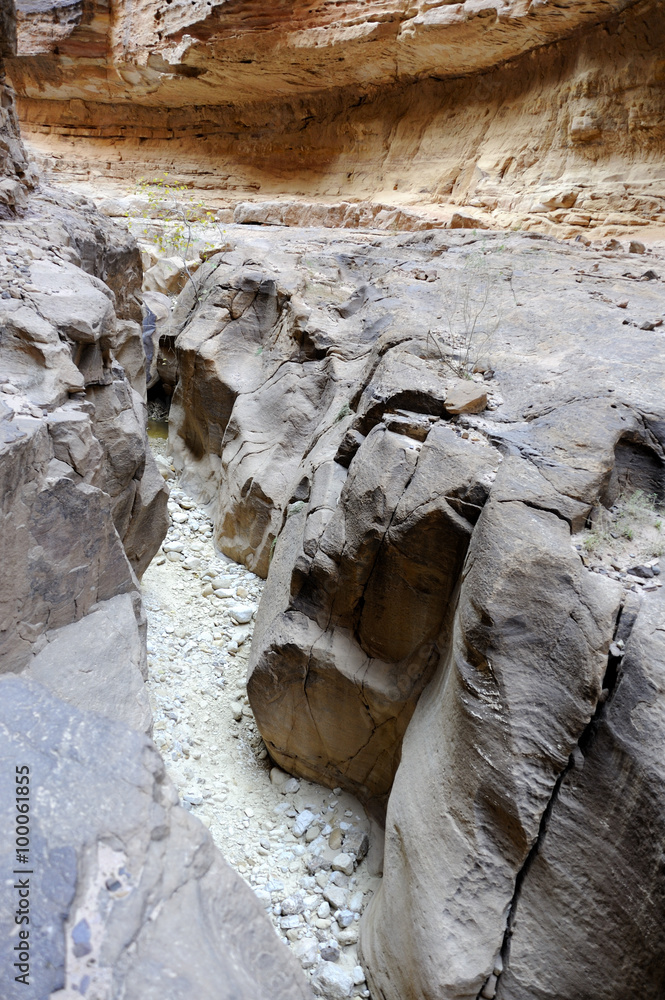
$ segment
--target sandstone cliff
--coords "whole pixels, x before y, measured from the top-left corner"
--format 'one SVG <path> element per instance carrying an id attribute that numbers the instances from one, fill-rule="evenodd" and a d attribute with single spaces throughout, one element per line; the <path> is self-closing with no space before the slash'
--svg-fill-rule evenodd
<path id="1" fill-rule="evenodd" d="M 665 15 L 658 0 L 567 0 L 566 4 L 525 0 L 472 0 L 455 4 L 440 2 L 323 3 L 317 6 L 231 2 L 155 3 L 141 6 L 86 2 L 71 4 L 20 4 L 19 57 L 10 63 L 26 133 L 50 166 L 78 179 L 130 179 L 166 170 L 208 190 L 218 205 L 233 208 L 250 195 L 254 202 L 278 199 L 277 213 L 255 208 L 256 222 L 280 216 L 301 222 L 334 215 L 334 202 L 371 202 L 376 212 L 405 205 L 433 224 L 520 226 L 568 235 L 595 228 L 608 233 L 663 220 L 663 95 L 660 57 L 665 31 Z M 453 220 L 454 205 L 469 207 Z M 375 225 L 395 223 L 384 215 Z"/>

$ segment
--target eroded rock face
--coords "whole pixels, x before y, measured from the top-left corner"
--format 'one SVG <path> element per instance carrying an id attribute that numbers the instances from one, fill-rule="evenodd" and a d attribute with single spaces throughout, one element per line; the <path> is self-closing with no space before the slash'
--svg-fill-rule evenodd
<path id="1" fill-rule="evenodd" d="M 20 5 L 19 57 L 10 63 L 25 128 L 53 168 L 85 181 L 99 176 L 135 179 L 165 170 L 207 188 L 227 211 L 223 219 L 299 225 L 365 225 L 419 229 L 425 223 L 475 228 L 515 224 L 565 235 L 596 229 L 613 234 L 663 218 L 659 192 L 664 150 L 661 123 L 664 112 L 659 63 L 665 29 L 665 16 L 658 0 L 570 0 L 558 5 L 520 0 L 448 2 L 325 2 L 314 8 L 258 3 L 156 3 L 140 8 L 115 0 L 110 4 Z"/>
<path id="2" fill-rule="evenodd" d="M 556 761 L 543 756 L 543 797 L 531 802 L 532 817 L 518 836 L 521 846 L 504 864 L 495 916 L 509 905 L 511 882 L 530 848 L 551 787 L 595 708 L 599 678 L 618 609 L 616 600 L 585 596 L 585 571 L 577 582 L 565 582 L 580 557 L 570 555 L 570 530 L 580 530 L 598 501 L 610 505 L 627 483 L 663 495 L 662 420 L 658 390 L 663 374 L 648 332 L 633 328 L 627 350 L 623 310 L 606 294 L 610 278 L 617 304 L 629 286 L 632 318 L 661 308 L 656 280 L 635 281 L 628 256 L 606 257 L 595 285 L 589 252 L 516 236 L 349 237 L 317 234 L 317 245 L 302 234 L 230 231 L 233 249 L 216 255 L 197 273 L 195 287 L 183 290 L 173 318 L 180 372 L 171 415 L 171 446 L 191 487 L 210 502 L 220 548 L 268 577 L 253 642 L 248 689 L 259 726 L 273 757 L 289 771 L 349 789 L 380 806 L 386 800 L 400 757 L 400 742 L 422 689 L 453 653 L 451 633 L 467 549 L 489 497 L 499 539 L 507 531 L 498 518 L 502 509 L 521 509 L 525 538 L 540 525 L 555 590 L 570 588 L 565 608 L 585 601 L 591 618 L 581 626 L 590 674 L 579 694 L 584 706 L 574 714 L 564 677 L 558 683 L 569 730 Z M 481 369 L 495 369 L 493 380 L 468 383 L 491 407 L 480 415 L 459 413 L 459 380 L 450 369 L 451 344 L 459 344 L 463 322 L 453 303 L 474 300 L 479 273 L 492 290 L 492 312 L 477 318 Z M 539 579 L 540 564 L 527 546 L 520 557 L 506 555 L 479 572 L 511 586 L 516 616 L 522 614 L 517 562 Z M 637 384 L 623 375 L 639 356 L 652 373 Z M 583 279 L 571 284 L 561 270 L 562 259 Z M 492 927 L 500 946 L 506 919 Z"/>
<path id="3" fill-rule="evenodd" d="M 632 488 L 665 498 L 664 370 L 647 315 L 661 310 L 659 267 L 635 266 L 635 255 L 604 255 L 513 235 L 397 237 L 318 235 L 316 246 L 299 234 L 233 231 L 230 249 L 206 263 L 174 312 L 181 377 L 175 394 L 171 445 L 190 483 L 210 501 L 219 544 L 268 574 L 253 640 L 248 690 L 258 724 L 274 759 L 291 772 L 351 789 L 380 809 L 388 797 L 383 885 L 362 921 L 360 945 L 370 988 L 382 1000 L 539 996 L 574 1000 L 586 975 L 603 996 L 656 995 L 662 948 L 658 930 L 636 945 L 664 890 L 652 853 L 663 834 L 658 771 L 650 762 L 661 696 L 647 659 L 658 659 L 656 610 L 637 620 L 617 685 L 613 636 L 628 638 L 635 615 L 619 583 L 589 570 L 570 540 L 594 511 Z M 483 413 L 460 413 L 459 361 L 464 321 L 479 283 L 491 285 L 492 313 L 477 312 L 479 368 L 494 377 L 467 384 L 489 403 Z M 633 921 L 631 901 L 618 913 L 607 874 L 617 853 L 621 878 L 636 879 L 634 937 L 612 938 L 617 975 L 603 981 L 604 925 Z M 635 775 L 635 795 L 608 842 L 600 829 L 620 801 L 627 771 Z M 631 716 L 649 688 L 645 729 L 612 729 L 611 719 Z M 569 906 L 582 909 L 587 885 L 599 912 L 589 910 L 573 945 Z M 649 819 L 634 858 L 628 844 L 643 804 Z"/>
<path id="4" fill-rule="evenodd" d="M 262 602 L 250 665 L 248 691 L 256 717 L 272 755 L 284 766 L 333 785 L 341 783 L 361 795 L 384 799 L 390 788 L 403 733 L 417 699 L 433 671 L 445 641 L 449 603 L 456 586 L 480 504 L 484 501 L 497 457 L 459 439 L 446 424 L 433 426 L 424 444 L 380 423 L 368 434 L 352 462 L 345 482 L 330 459 L 313 470 L 310 502 L 295 501 L 277 545 L 268 599 Z"/>
<path id="5" fill-rule="evenodd" d="M 14 6 L 5 1 L 0 10 L 2 46 L 0 53 L 2 179 L 21 195 L 6 202 L 0 234 L 0 469 L 3 523 L 1 537 L 3 574 L 0 584 L 0 656 L 2 671 L 19 670 L 37 653 L 45 660 L 44 646 L 62 628 L 82 619 L 94 607 L 106 601 L 112 619 L 118 595 L 133 595 L 136 618 L 133 629 L 144 628 L 137 581 L 165 535 L 167 490 L 148 449 L 145 427 L 145 370 L 141 336 L 141 259 L 133 240 L 81 199 L 44 189 L 27 197 L 34 178 L 20 141 L 11 90 L 4 85 L 2 60 L 13 51 Z M 136 717 L 136 723 L 149 728 L 149 719 Z"/>
<path id="6" fill-rule="evenodd" d="M 296 961 L 279 942 L 252 891 L 223 860 L 203 825 L 177 804 L 177 794 L 150 739 L 98 714 L 76 710 L 33 681 L 4 677 L 0 682 L 0 709 L 3 730 L 0 798 L 3 803 L 3 863 L 8 871 L 30 866 L 31 904 L 29 983 L 36 996 L 67 998 L 85 992 L 104 998 L 120 995 L 137 1000 L 192 997 L 255 1000 L 269 996 L 284 1000 L 311 996 Z M 26 987 L 14 981 L 17 891 L 6 878 L 1 885 L 3 937 L 0 953 L 4 995 L 15 1000 Z M 17 766 L 30 768 L 31 866 L 16 865 L 14 846 L 15 770 Z"/>
<path id="7" fill-rule="evenodd" d="M 541 820 L 558 778 L 593 714 L 600 695 L 621 594 L 618 584 L 586 572 L 570 544 L 568 524 L 557 516 L 519 502 L 490 501 L 482 511 L 466 562 L 450 649 L 420 701 L 406 735 L 388 810 L 383 885 L 364 922 L 361 950 L 379 997 L 477 997 L 501 957 L 506 924 L 517 876 L 537 838 Z M 389 912 L 403 914 L 404 935 L 397 933 L 386 917 Z"/>
<path id="8" fill-rule="evenodd" d="M 145 682 L 147 675 L 145 622 L 139 623 L 141 616 L 138 594 L 123 594 L 95 604 L 90 612 L 76 622 L 46 632 L 46 643 L 23 671 L 23 675 L 32 677 L 70 705 L 107 716 L 132 728 L 152 735 L 152 714 Z"/>
<path id="9" fill-rule="evenodd" d="M 138 578 L 167 532 L 167 491 L 148 446 L 145 428 L 145 369 L 141 337 L 140 258 L 136 244 L 83 200 L 43 189 L 24 205 L 11 204 L 0 227 L 0 691 L 2 777 L 0 783 L 4 864 L 15 873 L 2 887 L 5 941 L 0 950 L 0 978 L 4 997 L 18 998 L 27 986 L 34 997 L 159 998 L 303 998 L 310 995 L 298 965 L 278 941 L 251 890 L 226 866 L 203 826 L 177 804 L 178 796 L 148 735 L 153 721 L 144 681 L 147 674 L 145 628 Z M 17 153 L 4 139 L 1 132 L 0 183 L 17 166 Z M 0 129 L 9 124 L 18 143 L 10 90 L 1 88 Z M 30 901 L 28 935 L 21 936 L 15 917 Z M 29 824 L 28 851 L 17 839 L 16 816 Z M 2 2 L 0 29 L 12 30 L 13 8 Z M 17 797 L 16 774 L 30 778 L 30 795 Z M 1 37 L 4 57 L 10 33 Z"/>
<path id="10" fill-rule="evenodd" d="M 128 238 L 100 218 L 92 209 L 61 196 L 57 206 L 47 193 L 30 199 L 30 219 L 4 222 L 0 236 L 0 318 L 5 333 L 0 347 L 3 504 L 5 523 L 2 536 L 4 562 L 1 637 L 3 670 L 15 670 L 25 664 L 47 630 L 57 629 L 81 618 L 97 603 L 137 589 L 136 575 L 142 573 L 166 532 L 166 489 L 147 447 L 145 427 L 145 374 L 137 313 L 140 276 L 138 253 Z M 123 369 L 120 359 L 136 362 Z"/>
<path id="11" fill-rule="evenodd" d="M 3 0 L 0 4 L 0 220 L 12 216 L 25 205 L 27 187 L 33 185 L 35 174 L 29 166 L 26 153 L 20 138 L 18 119 L 14 103 L 14 93 L 5 76 L 5 61 L 16 54 L 16 26 L 13 0 Z"/>

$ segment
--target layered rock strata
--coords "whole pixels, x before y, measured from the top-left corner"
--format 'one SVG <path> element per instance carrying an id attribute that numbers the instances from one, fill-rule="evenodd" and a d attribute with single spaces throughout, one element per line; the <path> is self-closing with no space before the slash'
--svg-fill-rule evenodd
<path id="1" fill-rule="evenodd" d="M 5 71 L 5 61 L 16 53 L 16 26 L 13 6 L 6 0 L 0 6 L 0 219 L 11 217 L 17 209 L 25 205 L 26 195 L 26 188 L 34 184 L 36 175 L 30 166 L 20 136 L 13 91 L 6 78 Z"/>
<path id="2" fill-rule="evenodd" d="M 663 102 L 659 56 L 665 29 L 665 14 L 657 0 L 538 3 L 521 0 L 453 3 L 325 3 L 311 9 L 236 3 L 153 4 L 139 9 L 115 0 L 112 4 L 24 5 L 19 32 L 20 56 L 10 64 L 25 127 L 51 167 L 82 180 L 100 178 L 134 179 L 168 171 L 215 194 L 218 204 L 247 215 L 247 195 L 263 204 L 249 208 L 249 216 L 311 224 L 323 216 L 334 226 L 340 200 L 347 203 L 349 219 L 380 217 L 372 224 L 417 229 L 423 224 L 507 227 L 514 224 L 564 234 L 600 228 L 603 233 L 663 221 Z M 386 215 L 409 206 L 398 223 Z"/>
<path id="3" fill-rule="evenodd" d="M 589 846 L 580 810 L 594 810 L 591 789 L 600 766 L 617 781 L 623 766 L 616 750 L 601 757 L 605 722 L 618 713 L 620 692 L 650 684 L 627 652 L 618 683 L 616 638 L 623 649 L 635 617 L 623 587 L 603 567 L 592 573 L 570 538 L 599 514 L 636 490 L 665 499 L 664 366 L 656 352 L 663 321 L 660 259 L 609 244 L 603 254 L 518 235 L 431 234 L 389 237 L 237 229 L 229 233 L 231 248 L 212 255 L 182 292 L 174 314 L 179 381 L 173 396 L 171 448 L 190 486 L 209 502 L 221 548 L 267 577 L 254 635 L 247 690 L 260 730 L 274 759 L 293 773 L 344 786 L 380 810 L 388 798 L 384 880 L 361 927 L 361 949 L 370 987 L 385 1000 L 431 997 L 578 997 L 576 982 L 604 979 L 603 926 L 630 919 L 635 934 L 615 943 L 616 978 L 599 995 L 618 997 L 634 990 L 656 997 L 652 967 L 659 968 L 664 941 L 652 933 L 646 951 L 632 948 L 662 889 L 650 847 L 662 834 L 658 773 L 653 771 L 646 742 L 659 709 L 623 750 L 648 810 L 651 834 L 638 834 L 638 804 L 609 842 L 598 832 Z M 592 854 L 597 859 L 588 875 L 599 913 L 576 922 L 569 914 L 564 918 L 569 881 Z M 620 871 L 635 875 L 629 918 L 615 909 L 605 873 L 621 852 Z M 557 936 L 553 918 L 532 936 L 551 890 L 563 929 Z M 570 918 L 579 935 L 570 968 L 562 971 Z M 587 806 L 569 798 L 588 768 Z M 649 686 L 649 703 L 662 701 L 656 680 Z M 633 861 L 627 838 L 634 835 L 642 846 Z M 650 611 L 641 628 L 655 634 Z"/>

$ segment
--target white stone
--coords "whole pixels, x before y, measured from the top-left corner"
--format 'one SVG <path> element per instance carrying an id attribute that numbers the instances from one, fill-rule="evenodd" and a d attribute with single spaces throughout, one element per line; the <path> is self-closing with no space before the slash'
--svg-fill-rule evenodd
<path id="1" fill-rule="evenodd" d="M 350 910 L 356 913 L 360 913 L 362 911 L 363 899 L 363 891 L 359 891 L 354 893 L 349 902 L 348 907 Z"/>
<path id="2" fill-rule="evenodd" d="M 251 621 L 254 613 L 254 606 L 234 605 L 228 609 L 231 617 L 239 624 L 246 624 Z"/>
<path id="3" fill-rule="evenodd" d="M 354 976 L 342 969 L 329 962 L 323 962 L 317 970 L 312 980 L 312 984 L 315 994 L 323 996 L 328 1000 L 344 1000 L 352 995 L 354 983 Z"/>
<path id="4" fill-rule="evenodd" d="M 304 902 L 300 896 L 297 895 L 292 897 L 286 897 L 281 904 L 281 911 L 284 916 L 300 914 L 304 911 Z"/>
<path id="5" fill-rule="evenodd" d="M 349 876 L 353 874 L 354 866 L 353 859 L 349 854 L 341 853 L 333 859 L 332 865 L 333 870 L 341 872 L 344 874 Z"/>
<path id="6" fill-rule="evenodd" d="M 303 836 L 311 824 L 315 821 L 316 817 L 310 810 L 306 809 L 299 813 L 293 826 L 293 832 L 294 836 L 299 837 Z"/>
<path id="7" fill-rule="evenodd" d="M 338 941 L 340 945 L 345 947 L 357 944 L 358 940 L 358 934 L 357 925 L 353 925 L 340 931 L 338 935 Z"/>
<path id="8" fill-rule="evenodd" d="M 352 977 L 355 986 L 360 985 L 365 982 L 365 975 L 362 966 L 358 965 L 353 968 L 352 973 Z"/>
<path id="9" fill-rule="evenodd" d="M 343 909 L 345 906 L 347 896 L 347 892 L 340 887 L 330 884 L 325 886 L 323 891 L 324 899 L 327 900 L 333 909 Z"/>
<path id="10" fill-rule="evenodd" d="M 293 947 L 293 951 L 295 955 L 299 960 L 301 965 L 305 970 L 316 965 L 318 960 L 318 943 L 315 938 L 307 937 L 296 942 Z"/>
<path id="11" fill-rule="evenodd" d="M 296 914 L 283 916 L 280 921 L 280 927 L 284 930 L 294 929 L 300 926 L 302 922 L 301 916 Z"/>
<path id="12" fill-rule="evenodd" d="M 354 919 L 354 913 L 349 909 L 344 909 L 337 912 L 336 919 L 338 924 L 341 928 L 345 928 L 351 925 Z"/>
<path id="13" fill-rule="evenodd" d="M 287 774 L 277 767 L 273 767 L 270 771 L 270 779 L 272 784 L 278 786 L 282 786 L 289 778 L 288 774 Z"/>

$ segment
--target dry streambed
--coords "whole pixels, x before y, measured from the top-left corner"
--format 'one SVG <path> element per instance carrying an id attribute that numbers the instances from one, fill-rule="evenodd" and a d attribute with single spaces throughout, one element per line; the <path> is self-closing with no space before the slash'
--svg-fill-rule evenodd
<path id="1" fill-rule="evenodd" d="M 246 693 L 246 671 L 254 617 L 264 581 L 214 550 L 210 518 L 171 480 L 171 526 L 160 553 L 143 577 L 144 600 L 148 616 L 149 689 L 154 717 L 154 737 L 184 805 L 203 821 L 227 860 L 255 891 L 278 933 L 295 952 L 317 992 L 332 999 L 369 996 L 357 958 L 358 920 L 380 880 L 377 844 L 369 850 L 370 821 L 359 802 L 339 789 L 331 790 L 287 775 L 272 766 L 255 724 Z M 164 467 L 164 441 L 153 444 Z"/>

